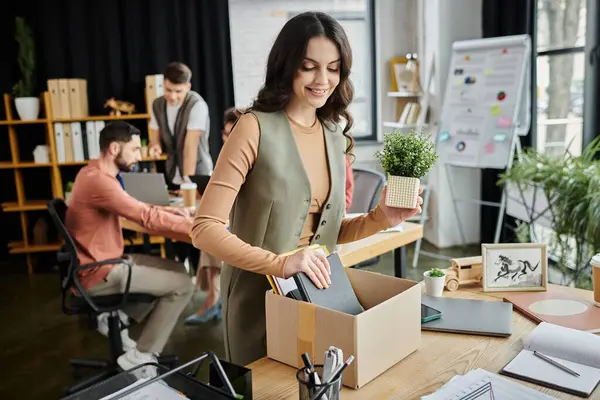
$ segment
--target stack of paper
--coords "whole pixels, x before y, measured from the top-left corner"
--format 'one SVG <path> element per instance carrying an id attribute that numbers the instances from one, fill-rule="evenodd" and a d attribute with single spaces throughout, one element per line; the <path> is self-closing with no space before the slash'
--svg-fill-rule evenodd
<path id="1" fill-rule="evenodd" d="M 422 400 L 460 400 L 464 399 L 475 400 L 491 399 L 498 400 L 512 400 L 516 399 L 523 400 L 554 399 L 556 398 L 528 387 L 482 369 L 470 370 L 466 375 L 457 375 L 448 382 L 437 391 L 427 396 L 421 397 Z"/>

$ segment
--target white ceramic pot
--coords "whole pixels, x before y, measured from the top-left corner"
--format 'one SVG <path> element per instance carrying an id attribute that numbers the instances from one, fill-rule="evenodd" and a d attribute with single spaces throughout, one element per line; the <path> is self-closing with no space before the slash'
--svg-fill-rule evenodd
<path id="1" fill-rule="evenodd" d="M 442 297 L 444 289 L 446 276 L 445 274 L 441 277 L 430 277 L 429 274 L 430 271 L 426 271 L 423 275 L 424 276 L 425 290 L 425 295 L 433 297 Z"/>
<path id="2" fill-rule="evenodd" d="M 15 98 L 15 106 L 20 119 L 23 120 L 33 120 L 38 119 L 40 106 L 39 98 L 35 97 L 22 97 L 18 98 Z"/>
<path id="3" fill-rule="evenodd" d="M 387 191 L 385 203 L 388 207 L 403 208 L 415 208 L 417 205 L 417 199 L 419 194 L 420 180 L 417 178 L 388 175 Z"/>
<path id="4" fill-rule="evenodd" d="M 68 207 L 70 202 L 71 196 L 71 192 L 65 192 L 65 203 Z"/>

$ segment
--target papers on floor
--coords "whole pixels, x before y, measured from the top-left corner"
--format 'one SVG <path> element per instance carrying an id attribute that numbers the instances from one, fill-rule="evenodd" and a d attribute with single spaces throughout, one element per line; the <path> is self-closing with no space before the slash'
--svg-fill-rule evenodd
<path id="1" fill-rule="evenodd" d="M 482 369 L 470 370 L 466 375 L 457 375 L 435 392 L 429 395 L 421 397 L 421 400 L 460 400 L 464 399 L 475 400 L 489 399 L 500 400 L 512 400 L 516 399 L 523 400 L 547 400 L 556 398 L 542 392 L 535 390 L 506 378 Z"/>
<path id="2" fill-rule="evenodd" d="M 109 400 L 118 398 L 121 400 L 182 400 L 188 398 L 182 394 L 169 386 L 162 380 L 156 381 L 133 392 L 123 397 L 118 397 L 118 396 L 134 387 L 140 386 L 150 380 L 150 378 L 143 378 L 138 380 L 134 383 L 108 396 L 104 397 L 99 400 Z"/>

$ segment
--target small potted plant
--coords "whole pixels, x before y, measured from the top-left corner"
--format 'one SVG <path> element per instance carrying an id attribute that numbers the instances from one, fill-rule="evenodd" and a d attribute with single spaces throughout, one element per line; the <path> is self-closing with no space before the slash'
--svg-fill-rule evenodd
<path id="1" fill-rule="evenodd" d="M 69 204 L 72 190 L 74 183 L 75 182 L 69 181 L 67 184 L 65 192 L 65 202 L 68 206 Z"/>
<path id="2" fill-rule="evenodd" d="M 425 293 L 426 295 L 434 297 L 440 297 L 442 296 L 445 284 L 446 272 L 443 270 L 437 268 L 433 268 L 425 272 L 424 271 Z"/>
<path id="3" fill-rule="evenodd" d="M 33 95 L 34 86 L 33 81 L 33 75 L 36 60 L 35 55 L 35 48 L 32 30 L 26 23 L 22 17 L 17 17 L 15 23 L 15 38 L 19 46 L 18 56 L 17 60 L 21 72 L 22 78 L 13 87 L 13 92 L 15 99 L 15 106 L 20 119 L 23 120 L 34 120 L 38 118 L 40 107 L 40 102 L 39 98 Z"/>
<path id="4" fill-rule="evenodd" d="M 397 131 L 385 134 L 384 139 L 383 149 L 377 151 L 375 155 L 388 175 L 387 190 L 385 204 L 390 207 L 401 208 L 416 208 L 417 200 L 419 193 L 420 179 L 427 174 L 439 157 L 435 150 L 435 145 L 429 136 L 424 135 L 420 132 L 414 131 L 408 132 Z"/>
<path id="5" fill-rule="evenodd" d="M 141 152 L 142 158 L 148 158 L 149 154 L 149 150 L 147 144 L 147 139 L 143 138 L 145 139 L 141 139 Z"/>

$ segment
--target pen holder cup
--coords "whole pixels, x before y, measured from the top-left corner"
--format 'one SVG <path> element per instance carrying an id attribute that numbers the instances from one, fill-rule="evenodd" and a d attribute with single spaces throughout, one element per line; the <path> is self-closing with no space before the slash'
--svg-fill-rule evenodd
<path id="1" fill-rule="evenodd" d="M 306 375 L 303 369 L 299 369 L 296 375 L 299 386 L 299 400 L 339 400 L 342 383 L 343 374 L 339 376 L 336 380 L 327 384 L 313 384 Z M 323 365 L 315 365 L 314 370 L 318 375 L 320 380 L 323 381 Z M 318 398 L 314 397 L 325 387 L 327 388 L 324 394 Z"/>

